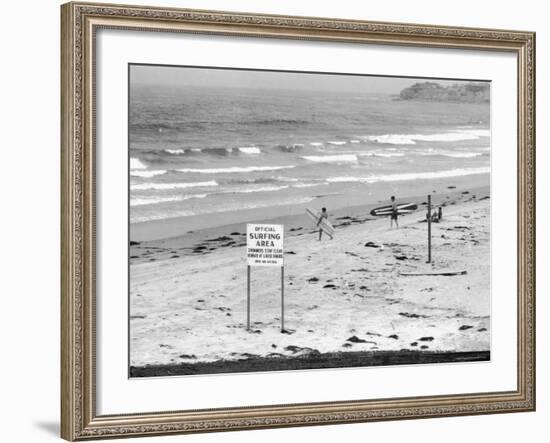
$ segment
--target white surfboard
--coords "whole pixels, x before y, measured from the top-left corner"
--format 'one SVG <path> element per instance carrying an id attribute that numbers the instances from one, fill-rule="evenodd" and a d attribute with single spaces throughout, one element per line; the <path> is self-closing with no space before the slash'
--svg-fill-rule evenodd
<path id="1" fill-rule="evenodd" d="M 306 212 L 311 219 L 312 219 L 316 226 L 320 228 L 332 239 L 334 235 L 334 228 L 330 222 L 326 218 L 322 218 L 320 222 L 318 221 L 321 217 L 321 213 L 312 209 L 308 208 L 307 207 Z"/>

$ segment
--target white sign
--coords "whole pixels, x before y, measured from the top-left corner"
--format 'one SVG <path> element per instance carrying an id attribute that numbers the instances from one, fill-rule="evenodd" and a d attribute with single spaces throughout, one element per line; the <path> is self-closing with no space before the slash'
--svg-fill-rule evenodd
<path id="1" fill-rule="evenodd" d="M 258 224 L 247 224 L 247 262 L 249 266 L 283 266 L 283 247 L 284 225 Z"/>

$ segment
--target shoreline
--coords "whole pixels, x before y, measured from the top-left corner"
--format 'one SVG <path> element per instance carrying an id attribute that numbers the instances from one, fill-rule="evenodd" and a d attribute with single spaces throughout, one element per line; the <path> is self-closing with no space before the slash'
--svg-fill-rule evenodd
<path id="1" fill-rule="evenodd" d="M 192 256 L 198 253 L 208 254 L 222 248 L 230 248 L 244 247 L 246 239 L 246 222 L 237 222 L 209 228 L 199 229 L 174 237 L 144 241 L 131 241 L 130 246 L 130 264 L 159 260 L 176 259 L 186 256 Z M 339 208 L 329 212 L 331 222 L 337 231 L 343 227 L 353 224 L 359 224 L 387 218 L 370 216 L 370 210 L 388 202 L 378 202 Z M 281 224 L 285 225 L 285 239 L 296 236 L 318 232 L 304 210 L 302 213 L 275 217 L 264 218 L 256 219 L 249 221 L 256 223 Z M 447 192 L 432 194 L 432 205 L 445 207 L 455 205 L 472 198 L 486 198 L 490 194 L 490 189 L 488 185 L 466 190 L 462 189 L 446 189 Z M 399 201 L 407 201 L 418 202 L 419 209 L 412 213 L 424 218 L 426 196 L 403 197 Z M 155 230 L 160 226 L 154 225 L 151 229 Z"/>
<path id="2" fill-rule="evenodd" d="M 304 216 L 304 220 L 310 220 L 304 215 L 306 206 L 318 208 L 326 206 L 330 214 L 337 216 L 344 214 L 349 209 L 354 210 L 364 208 L 369 209 L 388 203 L 390 195 L 396 195 L 398 201 L 416 201 L 420 203 L 424 201 L 427 194 L 431 194 L 434 204 L 442 203 L 446 196 L 453 197 L 463 191 L 476 192 L 483 192 L 490 187 L 489 174 L 478 174 L 442 179 L 417 180 L 413 183 L 405 181 L 401 182 L 380 182 L 343 193 L 320 192 L 312 195 L 312 201 L 305 204 L 267 207 L 181 217 L 177 217 L 129 224 L 129 231 L 130 241 L 147 242 L 168 240 L 190 234 L 196 235 L 209 229 L 213 233 L 222 231 L 224 227 L 229 227 L 233 230 L 241 229 L 247 223 L 255 223 L 270 222 L 284 224 L 292 224 L 292 220 L 296 217 Z M 370 192 L 365 193 L 363 188 Z"/>

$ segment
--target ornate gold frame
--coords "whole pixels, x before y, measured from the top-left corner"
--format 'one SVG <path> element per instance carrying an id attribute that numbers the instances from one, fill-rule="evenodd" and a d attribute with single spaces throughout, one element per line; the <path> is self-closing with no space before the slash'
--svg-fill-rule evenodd
<path id="1" fill-rule="evenodd" d="M 62 276 L 61 313 L 61 436 L 70 441 L 102 438 L 329 424 L 524 411 L 535 410 L 535 33 L 526 32 L 312 18 L 99 4 L 69 3 L 61 7 L 62 28 L 61 47 L 62 104 L 61 249 Z M 512 52 L 518 56 L 518 311 L 518 378 L 516 391 L 376 400 L 349 401 L 137 414 L 98 416 L 95 409 L 94 329 L 95 321 L 95 287 L 94 84 L 94 32 L 100 28 L 199 33 L 279 38 L 471 49 Z"/>

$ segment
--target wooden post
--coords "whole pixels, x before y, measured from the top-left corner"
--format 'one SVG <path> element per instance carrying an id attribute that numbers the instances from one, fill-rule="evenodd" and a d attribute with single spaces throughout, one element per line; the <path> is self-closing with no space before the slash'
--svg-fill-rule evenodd
<path id="1" fill-rule="evenodd" d="M 281 332 L 285 332 L 284 325 L 284 266 L 285 265 L 281 266 Z"/>
<path id="2" fill-rule="evenodd" d="M 249 264 L 247 267 L 247 331 L 251 330 L 250 329 L 250 302 L 251 274 L 251 267 Z"/>
<path id="3" fill-rule="evenodd" d="M 431 212 L 431 195 L 428 195 L 428 214 L 427 212 L 428 218 L 427 222 L 428 224 L 428 259 L 427 263 L 431 263 Z"/>

